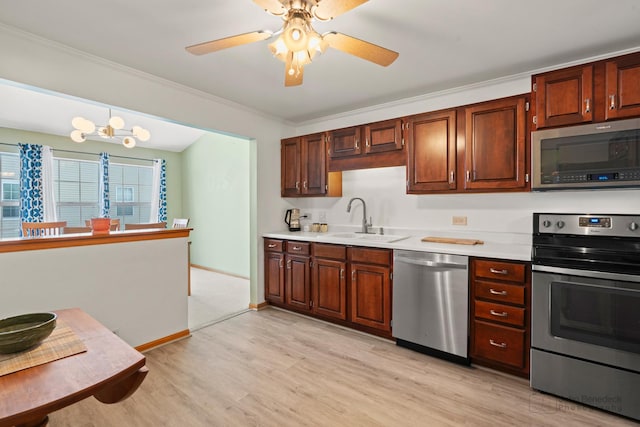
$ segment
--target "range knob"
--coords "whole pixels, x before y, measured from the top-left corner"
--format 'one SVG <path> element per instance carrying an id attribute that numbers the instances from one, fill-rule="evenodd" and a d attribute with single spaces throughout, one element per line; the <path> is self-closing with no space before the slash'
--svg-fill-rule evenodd
<path id="1" fill-rule="evenodd" d="M 561 220 L 559 220 L 558 222 L 557 220 L 556 226 L 560 229 L 561 229 L 565 226 L 565 222 Z"/>
<path id="2" fill-rule="evenodd" d="M 628 227 L 631 231 L 636 231 L 639 227 L 637 223 L 635 222 L 631 222 Z"/>
<path id="3" fill-rule="evenodd" d="M 551 226 L 552 224 L 553 223 L 549 220 L 544 220 L 542 224 L 543 226 L 543 227 L 547 228 Z"/>

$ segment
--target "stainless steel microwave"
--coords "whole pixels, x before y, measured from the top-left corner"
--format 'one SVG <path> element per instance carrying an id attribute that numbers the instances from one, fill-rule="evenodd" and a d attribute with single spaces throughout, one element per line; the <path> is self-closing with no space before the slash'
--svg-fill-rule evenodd
<path id="1" fill-rule="evenodd" d="M 588 189 L 603 188 L 640 187 L 640 118 L 617 121 L 557 128 L 532 132 L 532 190 Z"/>

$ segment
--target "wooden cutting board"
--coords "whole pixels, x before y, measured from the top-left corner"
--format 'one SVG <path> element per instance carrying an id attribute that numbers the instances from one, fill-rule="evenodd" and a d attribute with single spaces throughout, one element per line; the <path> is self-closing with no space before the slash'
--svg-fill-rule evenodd
<path id="1" fill-rule="evenodd" d="M 428 236 L 421 239 L 421 241 L 425 242 L 446 243 L 454 244 L 471 245 L 481 244 L 485 243 L 481 240 L 473 239 L 450 238 L 444 237 L 440 237 Z"/>

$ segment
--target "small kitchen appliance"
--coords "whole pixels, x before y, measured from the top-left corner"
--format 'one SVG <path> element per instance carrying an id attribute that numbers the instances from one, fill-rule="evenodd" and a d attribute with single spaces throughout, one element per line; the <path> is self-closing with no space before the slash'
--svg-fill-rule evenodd
<path id="1" fill-rule="evenodd" d="M 640 420 L 640 292 L 640 215 L 533 213 L 532 288 L 531 386 L 535 389 Z"/>
<path id="2" fill-rule="evenodd" d="M 286 210 L 284 221 L 288 226 L 290 231 L 301 231 L 300 222 L 300 209 L 296 208 Z"/>

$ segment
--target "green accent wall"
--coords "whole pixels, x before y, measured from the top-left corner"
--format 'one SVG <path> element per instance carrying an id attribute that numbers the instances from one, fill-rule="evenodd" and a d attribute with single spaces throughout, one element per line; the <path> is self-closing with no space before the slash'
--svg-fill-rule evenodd
<path id="1" fill-rule="evenodd" d="M 183 151 L 182 158 L 183 182 L 182 180 L 183 214 L 190 219 L 189 226 L 193 228 L 191 235 L 191 263 L 196 265 L 247 278 L 250 276 L 250 200 L 251 163 L 250 158 L 251 141 L 221 134 L 207 133 Z"/>

